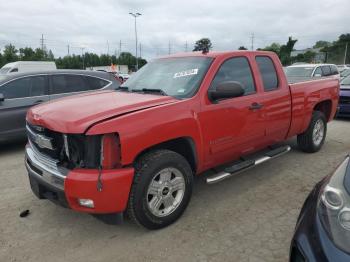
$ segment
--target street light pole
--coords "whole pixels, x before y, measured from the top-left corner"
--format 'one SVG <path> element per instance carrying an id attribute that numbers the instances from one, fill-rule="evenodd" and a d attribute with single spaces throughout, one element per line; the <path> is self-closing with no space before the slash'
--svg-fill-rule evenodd
<path id="1" fill-rule="evenodd" d="M 128 13 L 133 16 L 135 20 L 134 19 L 135 31 L 135 44 L 136 60 L 136 72 L 138 69 L 138 46 L 137 31 L 137 26 L 136 19 L 137 17 L 143 15 L 140 13 L 130 13 L 132 12 Z"/>

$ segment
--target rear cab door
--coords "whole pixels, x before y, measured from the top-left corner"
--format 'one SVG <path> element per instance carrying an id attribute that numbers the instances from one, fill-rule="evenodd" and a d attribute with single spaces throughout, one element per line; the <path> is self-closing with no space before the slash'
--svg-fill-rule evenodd
<path id="1" fill-rule="evenodd" d="M 258 54 L 260 55 L 254 55 L 254 64 L 258 72 L 258 84 L 261 90 L 260 99 L 263 106 L 262 110 L 265 126 L 265 138 L 268 145 L 271 145 L 284 140 L 288 133 L 291 122 L 291 99 L 289 87 L 287 82 L 281 65 L 277 56 L 264 55 Z"/>
<path id="2" fill-rule="evenodd" d="M 33 75 L 14 79 L 0 86 L 0 91 L 4 96 L 5 100 L 0 103 L 0 136 L 8 137 L 12 136 L 25 135 L 25 120 L 27 111 L 30 107 L 49 100 L 48 93 L 48 75 Z"/>

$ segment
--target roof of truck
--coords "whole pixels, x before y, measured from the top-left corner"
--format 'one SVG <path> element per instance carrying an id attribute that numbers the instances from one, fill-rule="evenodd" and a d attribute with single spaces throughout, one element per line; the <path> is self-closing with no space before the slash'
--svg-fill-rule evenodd
<path id="1" fill-rule="evenodd" d="M 216 58 L 214 57 L 224 56 L 230 54 L 239 54 L 244 55 L 253 54 L 258 55 L 275 54 L 274 52 L 266 51 L 256 51 L 240 50 L 237 50 L 233 51 L 210 51 L 206 53 L 201 52 L 203 51 L 188 52 L 178 53 L 160 57 L 161 58 L 183 57 L 209 57 Z"/>

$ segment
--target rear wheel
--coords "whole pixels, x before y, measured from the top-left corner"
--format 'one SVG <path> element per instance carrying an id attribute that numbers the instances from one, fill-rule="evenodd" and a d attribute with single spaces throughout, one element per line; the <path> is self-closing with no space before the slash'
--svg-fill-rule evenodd
<path id="1" fill-rule="evenodd" d="M 320 150 L 324 143 L 327 131 L 327 123 L 325 115 L 322 112 L 318 111 L 314 111 L 308 128 L 305 132 L 299 135 L 298 134 L 297 140 L 298 144 L 302 151 L 311 153 L 316 152 Z"/>
<path id="2" fill-rule="evenodd" d="M 165 227 L 176 221 L 182 215 L 188 204 L 192 193 L 193 177 L 191 167 L 184 157 L 175 152 L 168 150 L 159 150 L 148 153 L 136 162 L 136 167 L 134 181 L 131 190 L 128 206 L 128 216 L 137 223 L 149 229 L 157 229 Z"/>

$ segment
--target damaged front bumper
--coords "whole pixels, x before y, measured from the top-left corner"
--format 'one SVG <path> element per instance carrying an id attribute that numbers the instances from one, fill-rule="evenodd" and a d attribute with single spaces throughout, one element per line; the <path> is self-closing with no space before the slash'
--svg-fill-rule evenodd
<path id="1" fill-rule="evenodd" d="M 126 208 L 130 190 L 134 174 L 134 168 L 131 167 L 107 170 L 89 169 L 76 169 L 70 170 L 60 166 L 58 161 L 40 153 L 30 143 L 26 146 L 25 155 L 25 163 L 28 173 L 30 183 L 32 190 L 36 196 L 42 199 L 48 199 L 55 203 L 78 211 L 96 214 L 110 214 L 123 212 Z M 88 199 L 92 205 L 84 206 L 84 200 L 86 203 Z M 101 185 L 100 191 L 98 187 L 99 181 Z"/>

